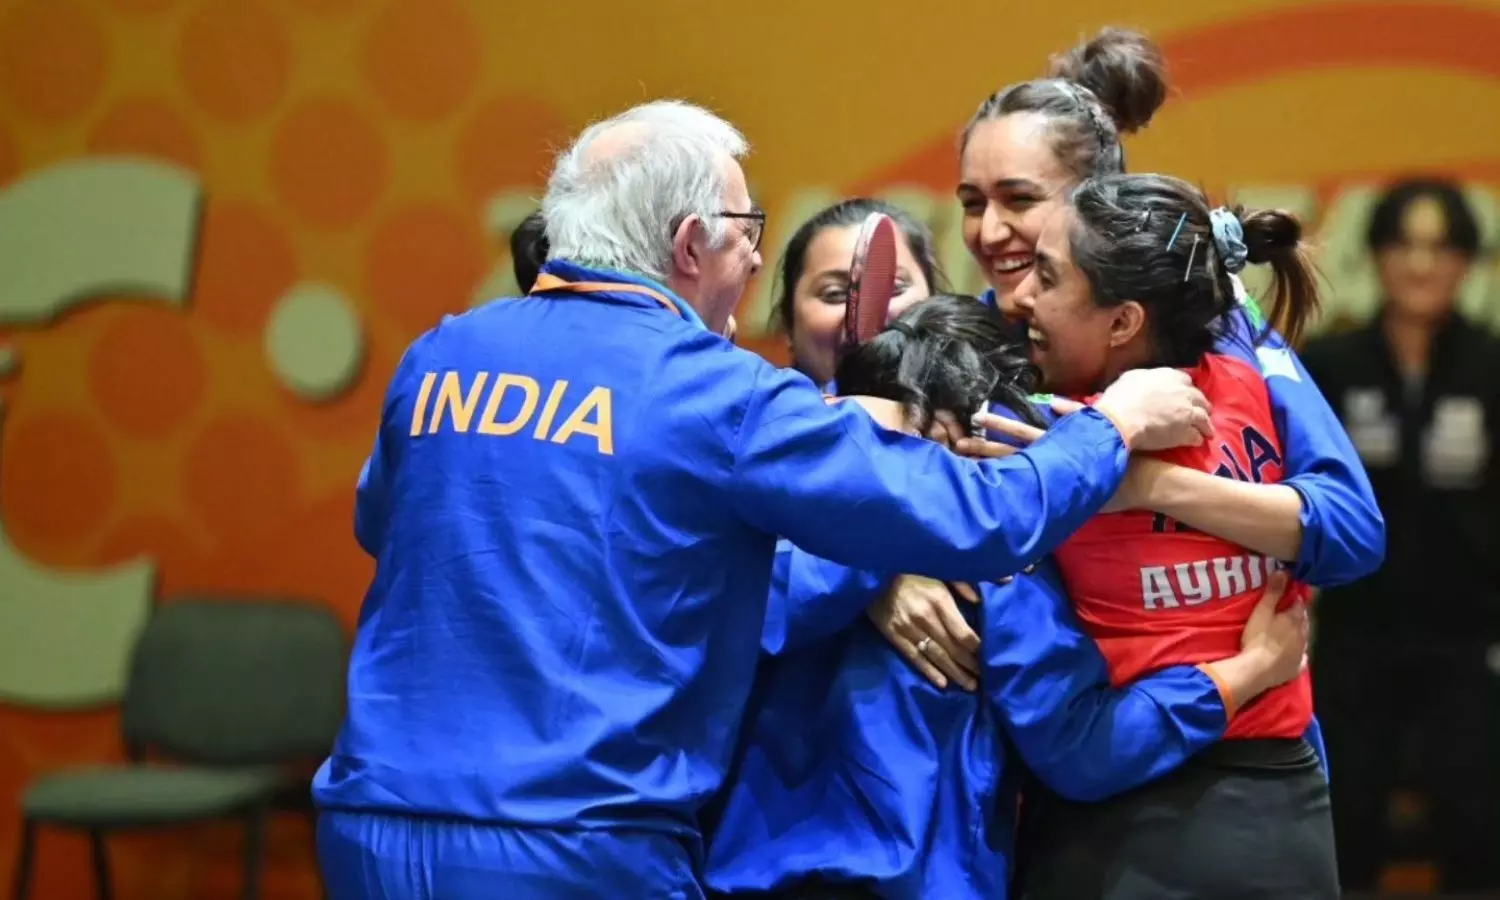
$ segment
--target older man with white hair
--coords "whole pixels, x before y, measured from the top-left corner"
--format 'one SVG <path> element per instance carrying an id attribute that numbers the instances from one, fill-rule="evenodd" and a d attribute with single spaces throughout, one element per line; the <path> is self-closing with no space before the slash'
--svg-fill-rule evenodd
<path id="1" fill-rule="evenodd" d="M 804 376 L 775 368 L 721 336 L 759 258 L 765 216 L 752 205 L 740 163 L 748 144 L 731 124 L 691 104 L 656 101 L 590 127 L 558 158 L 543 205 L 551 256 L 530 293 L 447 319 L 408 348 L 386 396 L 379 434 L 358 486 L 355 535 L 376 561 L 350 664 L 348 713 L 334 750 L 315 780 L 321 862 L 333 897 L 698 898 L 699 807 L 720 787 L 752 680 L 777 535 L 842 563 L 970 581 L 1006 576 L 1049 551 L 1108 500 L 1123 475 L 1129 450 L 1201 441 L 1202 400 L 1176 372 L 1133 373 L 1021 455 L 978 463 L 881 426 L 858 404 L 830 404 Z"/>

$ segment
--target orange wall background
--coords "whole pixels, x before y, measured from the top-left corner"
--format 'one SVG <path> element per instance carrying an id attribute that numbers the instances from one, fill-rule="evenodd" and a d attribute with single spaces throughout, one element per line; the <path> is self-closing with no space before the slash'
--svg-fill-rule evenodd
<path id="1" fill-rule="evenodd" d="M 771 221 L 767 261 L 802 217 L 837 196 L 876 191 L 897 197 L 934 223 L 946 268 L 962 286 L 975 286 L 958 241 L 953 136 L 980 99 L 1000 84 L 1038 74 L 1048 54 L 1119 15 L 1110 0 L 1043 6 L 950 1 L 923 6 L 770 0 L 749 4 L 656 0 L 632 9 L 602 0 L 539 4 L 458 0 L 0 0 L 0 262 L 113 260 L 118 247 L 78 245 L 96 215 L 131 221 L 132 208 L 95 209 L 75 192 L 37 216 L 36 185 L 71 167 L 152 164 L 198 192 L 183 296 L 139 296 L 105 280 L 48 315 L 7 306 L 5 295 L 32 275 L 0 265 L 0 346 L 12 348 L 15 368 L 0 392 L 0 646 L 36 645 L 61 664 L 95 651 L 58 617 L 93 617 L 87 603 L 54 601 L 85 580 L 149 565 L 156 599 L 184 592 L 249 592 L 300 596 L 328 604 L 352 627 L 371 567 L 351 539 L 352 486 L 372 437 L 385 384 L 405 345 L 438 318 L 510 287 L 504 236 L 540 194 L 550 153 L 586 122 L 652 96 L 680 96 L 710 105 L 741 125 L 757 148 L 746 168 Z M 1171 171 L 1250 200 L 1292 205 L 1317 226 L 1337 314 L 1367 312 L 1374 286 L 1358 246 L 1362 212 L 1379 180 L 1413 168 L 1469 178 L 1488 221 L 1500 166 L 1500 2 L 1281 2 L 1277 0 L 1137 0 L 1126 23 L 1149 29 L 1166 48 L 1179 92 L 1129 151 L 1133 169 Z M 32 683 L 0 690 L 0 876 L 8 879 L 19 833 L 18 797 L 29 779 L 66 765 L 119 760 L 118 718 L 111 706 L 73 710 Z M 122 837 L 113 842 L 117 897 L 165 899 L 230 895 L 238 881 L 239 832 L 228 826 Z M 296 338 L 269 334 L 286 298 L 312 291 L 350 314 L 363 349 L 353 382 L 313 399 L 289 386 L 267 345 Z M 266 897 L 316 896 L 305 826 L 286 820 L 273 829 Z M 38 898 L 88 897 L 87 849 L 81 838 L 47 832 L 40 847 Z M 759 284 L 740 312 L 752 346 L 776 357 L 782 342 L 754 332 L 765 319 L 768 284 Z M 1494 321 L 1500 279 L 1489 269 L 1477 273 L 1465 304 Z"/>

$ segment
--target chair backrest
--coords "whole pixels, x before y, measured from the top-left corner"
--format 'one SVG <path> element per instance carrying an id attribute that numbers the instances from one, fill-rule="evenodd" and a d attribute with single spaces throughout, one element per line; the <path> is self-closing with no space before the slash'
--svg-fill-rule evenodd
<path id="1" fill-rule="evenodd" d="M 318 758 L 329 753 L 343 714 L 348 641 L 337 619 L 323 606 L 300 602 L 246 598 L 180 598 L 158 603 L 135 649 L 123 702 L 122 723 L 127 746 L 157 751 L 180 761 L 211 765 L 256 765 Z"/>

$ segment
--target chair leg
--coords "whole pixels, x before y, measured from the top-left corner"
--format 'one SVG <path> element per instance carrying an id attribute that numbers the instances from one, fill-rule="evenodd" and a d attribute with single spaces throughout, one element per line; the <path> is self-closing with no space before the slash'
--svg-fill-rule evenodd
<path id="1" fill-rule="evenodd" d="M 328 895 L 322 874 L 318 842 L 318 814 L 316 808 L 309 808 L 307 815 L 309 821 L 311 856 L 318 887 L 318 896 L 326 900 Z"/>
<path id="2" fill-rule="evenodd" d="M 246 829 L 244 849 L 244 877 L 242 897 L 246 900 L 258 900 L 260 893 L 260 884 L 263 865 L 266 834 L 269 811 L 265 805 L 258 805 L 247 812 L 245 825 Z"/>
<path id="3" fill-rule="evenodd" d="M 89 834 L 91 849 L 92 864 L 96 886 L 96 897 L 100 900 L 111 900 L 113 893 L 110 875 L 105 832 L 98 830 L 91 830 Z"/>
<path id="4" fill-rule="evenodd" d="M 28 900 L 32 884 L 37 828 L 37 823 L 29 818 L 24 819 L 15 873 L 14 888 L 14 900 Z"/>

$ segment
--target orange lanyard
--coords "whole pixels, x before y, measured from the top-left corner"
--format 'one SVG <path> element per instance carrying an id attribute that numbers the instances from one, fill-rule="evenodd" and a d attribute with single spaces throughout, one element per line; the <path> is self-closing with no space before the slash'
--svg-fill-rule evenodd
<path id="1" fill-rule="evenodd" d="M 538 275 L 531 293 L 551 291 L 569 291 L 579 293 L 632 293 L 650 297 L 679 317 L 687 318 L 674 300 L 659 291 L 642 285 L 626 282 L 571 282 L 548 273 Z"/>

